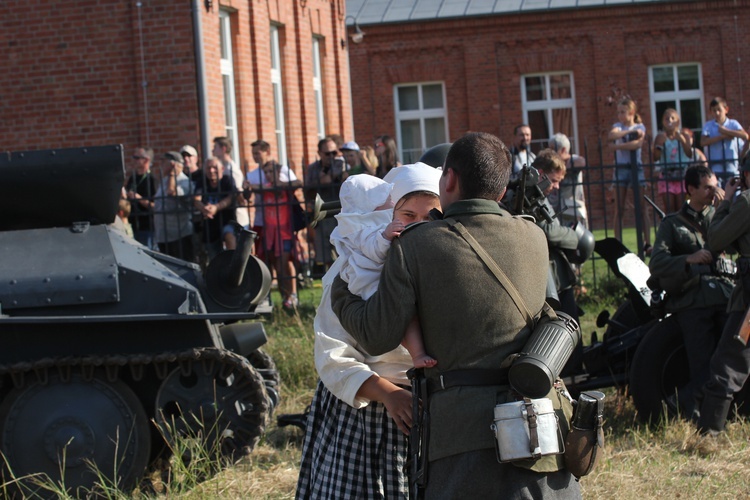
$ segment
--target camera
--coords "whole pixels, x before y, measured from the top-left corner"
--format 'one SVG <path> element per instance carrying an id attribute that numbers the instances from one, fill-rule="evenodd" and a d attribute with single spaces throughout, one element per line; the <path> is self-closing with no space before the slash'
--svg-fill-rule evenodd
<path id="1" fill-rule="evenodd" d="M 519 178 L 510 182 L 507 187 L 506 194 L 502 201 L 505 208 L 515 215 L 529 215 L 538 220 L 544 219 L 551 224 L 553 216 L 544 202 L 546 197 L 545 192 L 549 187 L 551 183 L 547 177 L 540 174 L 536 168 L 524 165 L 520 173 Z"/>

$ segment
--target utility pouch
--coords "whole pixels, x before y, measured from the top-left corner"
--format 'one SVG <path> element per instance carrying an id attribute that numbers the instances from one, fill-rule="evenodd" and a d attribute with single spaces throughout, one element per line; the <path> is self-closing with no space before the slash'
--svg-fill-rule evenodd
<path id="1" fill-rule="evenodd" d="M 557 417 L 551 400 L 547 398 L 532 399 L 524 398 L 523 400 L 496 405 L 494 411 L 494 421 L 491 428 L 495 434 L 495 441 L 497 458 L 499 462 L 509 462 L 528 459 L 536 460 L 544 456 L 562 453 L 564 445 Z"/>
<path id="2" fill-rule="evenodd" d="M 566 468 L 577 478 L 587 475 L 593 470 L 600 458 L 604 445 L 603 422 L 603 408 L 604 394 L 598 391 L 588 391 L 580 394 L 575 410 L 575 414 L 571 423 L 571 429 L 565 440 L 565 450 L 564 454 Z"/>

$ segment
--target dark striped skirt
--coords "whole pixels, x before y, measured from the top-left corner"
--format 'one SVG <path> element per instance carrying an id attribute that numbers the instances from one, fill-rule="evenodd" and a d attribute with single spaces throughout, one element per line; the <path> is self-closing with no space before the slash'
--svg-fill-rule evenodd
<path id="1" fill-rule="evenodd" d="M 297 499 L 383 499 L 408 498 L 408 480 L 405 467 L 408 450 L 407 436 L 402 433 L 387 413 L 383 404 L 374 402 L 361 409 L 355 409 L 334 396 L 319 381 L 308 418 L 296 495 Z"/>

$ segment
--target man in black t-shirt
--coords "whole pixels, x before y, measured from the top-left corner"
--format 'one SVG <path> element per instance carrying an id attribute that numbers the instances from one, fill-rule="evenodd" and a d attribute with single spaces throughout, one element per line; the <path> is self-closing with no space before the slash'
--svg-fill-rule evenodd
<path id="1" fill-rule="evenodd" d="M 125 186 L 127 197 L 131 202 L 132 208 L 129 221 L 133 229 L 134 238 L 142 244 L 150 248 L 154 248 L 152 211 L 154 203 L 153 197 L 156 191 L 156 182 L 150 171 L 153 158 L 153 149 L 140 147 L 135 149 L 133 156 L 135 164 L 131 174 L 126 181 Z"/>

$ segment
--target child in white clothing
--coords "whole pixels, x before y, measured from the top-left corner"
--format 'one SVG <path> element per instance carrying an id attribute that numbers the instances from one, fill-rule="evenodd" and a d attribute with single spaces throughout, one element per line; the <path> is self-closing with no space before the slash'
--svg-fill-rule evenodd
<path id="1" fill-rule="evenodd" d="M 350 291 L 366 299 L 374 293 L 377 288 L 382 267 L 391 242 L 412 223 L 424 221 L 430 209 L 439 207 L 439 187 L 440 171 L 421 163 L 393 168 L 385 180 L 365 174 L 351 176 L 343 183 L 340 191 L 341 213 L 337 215 L 338 225 L 331 235 L 331 241 L 343 262 L 339 274 L 349 285 Z M 418 321 L 415 316 L 405 333 L 402 344 L 409 352 L 416 368 L 436 366 L 437 361 L 425 352 Z"/>

